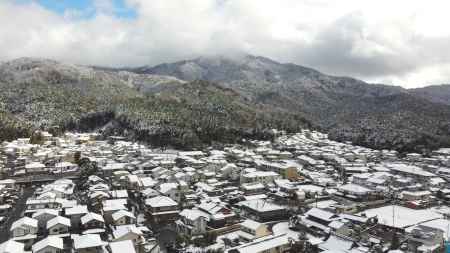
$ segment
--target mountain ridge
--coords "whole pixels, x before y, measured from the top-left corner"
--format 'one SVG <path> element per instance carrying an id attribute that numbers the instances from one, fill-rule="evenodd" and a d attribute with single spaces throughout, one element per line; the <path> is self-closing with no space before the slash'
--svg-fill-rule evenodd
<path id="1" fill-rule="evenodd" d="M 148 67 L 138 68 L 130 71 L 143 74 L 161 74 L 175 77 L 184 80 L 200 79 L 215 82 L 225 87 L 235 90 L 248 99 L 253 103 L 271 106 L 280 110 L 301 112 L 307 120 L 330 134 L 332 138 L 344 141 L 349 140 L 355 143 L 379 149 L 393 147 L 400 150 L 418 150 L 434 147 L 449 145 L 447 126 L 450 115 L 450 107 L 415 94 L 411 91 L 400 87 L 380 84 L 369 84 L 363 81 L 349 77 L 330 76 L 315 70 L 290 63 L 279 63 L 264 57 L 246 56 L 239 58 L 215 57 L 204 57 Z M 426 139 L 424 146 L 418 144 L 417 139 Z M 421 104 L 424 108 L 419 108 L 414 104 Z M 413 114 L 421 115 L 420 119 Z M 391 126 L 385 122 L 392 122 Z"/>
<path id="2" fill-rule="evenodd" d="M 64 64 L 55 61 L 29 58 L 23 58 L 0 64 L 0 117 L 4 120 L 0 121 L 0 141 L 29 135 L 36 129 L 56 131 L 73 130 L 85 131 L 100 130 L 106 135 L 119 134 L 138 140 L 148 142 L 157 146 L 175 146 L 181 148 L 196 147 L 213 142 L 235 142 L 243 138 L 261 137 L 266 139 L 271 137 L 267 130 L 284 124 L 288 121 L 278 118 L 270 108 L 257 107 L 251 104 L 238 94 L 231 90 L 205 81 L 188 82 L 171 77 L 156 75 L 142 75 L 125 71 L 112 71 L 83 66 Z M 294 116 L 297 120 L 295 126 L 308 123 L 299 116 Z"/>
<path id="3" fill-rule="evenodd" d="M 196 146 L 213 141 L 237 141 L 241 138 L 261 137 L 270 138 L 267 130 L 273 128 L 295 131 L 303 127 L 311 127 L 328 132 L 331 138 L 379 149 L 392 148 L 402 151 L 414 151 L 419 152 L 450 145 L 450 106 L 433 101 L 401 87 L 378 84 L 371 84 L 349 77 L 338 77 L 327 75 L 313 69 L 289 63 L 279 63 L 268 58 L 248 55 L 241 57 L 204 57 L 151 67 L 125 68 L 116 69 L 65 64 L 46 59 L 22 58 L 0 64 L 0 116 L 4 118 L 3 128 L 8 130 L 19 129 L 10 136 L 24 135 L 27 129 L 47 129 L 55 125 L 62 129 L 100 130 L 108 134 L 120 134 L 159 145 Z"/>

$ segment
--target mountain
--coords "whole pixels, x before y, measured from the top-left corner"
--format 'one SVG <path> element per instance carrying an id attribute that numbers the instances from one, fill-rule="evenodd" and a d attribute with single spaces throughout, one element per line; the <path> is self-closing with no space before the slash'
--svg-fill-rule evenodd
<path id="1" fill-rule="evenodd" d="M 200 80 L 215 82 L 221 86 L 235 91 L 247 99 L 252 104 L 273 108 L 279 111 L 288 112 L 296 112 L 303 116 L 316 127 L 329 133 L 331 138 L 380 149 L 387 148 L 393 148 L 402 151 L 416 151 L 450 145 L 450 107 L 441 103 L 436 103 L 413 92 L 399 87 L 375 84 L 369 84 L 359 80 L 347 77 L 337 77 L 324 74 L 312 69 L 292 64 L 283 64 L 264 57 L 246 55 L 237 57 L 214 56 L 163 64 L 152 67 L 142 67 L 131 70 L 135 73 L 172 76 L 185 81 Z"/>
<path id="2" fill-rule="evenodd" d="M 106 134 L 121 134 L 137 140 L 148 142 L 157 146 L 195 147 L 215 141 L 224 142 L 233 142 L 245 137 L 254 137 L 271 138 L 268 128 L 297 128 L 308 123 L 298 114 L 279 112 L 268 107 L 254 105 L 235 91 L 204 81 L 196 81 L 190 82 L 163 75 L 142 74 L 67 64 L 45 59 L 23 58 L 0 64 L 0 140 L 6 140 L 29 135 L 37 129 L 50 130 L 56 133 L 66 130 L 76 130 L 83 131 L 98 130 Z"/>
<path id="3" fill-rule="evenodd" d="M 446 84 L 448 85 L 436 85 L 413 89 L 409 90 L 411 93 L 428 100 L 437 103 L 442 103 L 448 105 L 450 105 L 450 85 Z"/>

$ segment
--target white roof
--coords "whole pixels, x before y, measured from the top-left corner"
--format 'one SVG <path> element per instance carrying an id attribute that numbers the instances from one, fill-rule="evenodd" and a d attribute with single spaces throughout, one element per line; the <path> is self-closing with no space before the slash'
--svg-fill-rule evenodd
<path id="1" fill-rule="evenodd" d="M 403 228 L 414 225 L 422 223 L 426 221 L 442 218 L 443 216 L 435 211 L 428 209 L 419 209 L 421 210 L 406 208 L 407 207 L 389 205 L 383 207 L 365 210 L 365 211 L 361 213 L 365 213 L 367 217 L 372 217 L 377 216 L 378 220 L 378 223 L 392 227 Z"/>
<path id="2" fill-rule="evenodd" d="M 279 176 L 279 174 L 275 172 L 271 171 L 255 171 L 243 175 L 243 177 L 253 178 L 254 177 L 275 177 Z"/>
<path id="3" fill-rule="evenodd" d="M 68 218 L 60 216 L 57 216 L 47 222 L 47 229 L 48 229 L 58 224 L 61 224 L 66 226 L 69 227 L 71 226 L 71 222 Z"/>
<path id="4" fill-rule="evenodd" d="M 409 174 L 427 177 L 435 177 L 436 175 L 427 171 L 426 171 L 419 167 L 411 165 L 401 164 L 387 164 L 386 166 L 392 170 Z"/>
<path id="5" fill-rule="evenodd" d="M 329 221 L 333 220 L 331 219 L 337 215 L 333 213 L 328 211 L 317 208 L 311 208 L 307 213 L 306 211 L 305 216 L 311 216 L 324 220 Z"/>
<path id="6" fill-rule="evenodd" d="M 16 180 L 12 179 L 3 179 L 5 180 L 0 180 L 0 184 L 13 184 L 17 181 Z"/>
<path id="7" fill-rule="evenodd" d="M 59 249 L 63 249 L 63 239 L 59 237 L 55 236 L 50 236 L 46 238 L 34 244 L 33 243 L 32 250 L 33 252 L 37 252 L 47 247 L 51 247 Z"/>
<path id="8" fill-rule="evenodd" d="M 132 213 L 128 211 L 124 210 L 120 210 L 118 211 L 113 213 L 112 216 L 113 220 L 117 220 L 121 218 L 126 216 L 131 218 L 135 218 L 135 215 Z"/>
<path id="9" fill-rule="evenodd" d="M 23 243 L 17 242 L 11 239 L 12 240 L 9 240 L 0 244 L 0 253 L 24 253 L 24 245 Z"/>
<path id="10" fill-rule="evenodd" d="M 88 210 L 86 205 L 79 205 L 77 206 L 73 206 L 75 207 L 65 209 L 65 214 L 70 216 L 71 215 L 80 214 L 84 214 L 88 213 Z"/>
<path id="11" fill-rule="evenodd" d="M 140 180 L 142 184 L 143 187 L 152 187 L 158 183 L 159 182 L 150 177 L 142 177 L 144 178 L 140 178 Z"/>
<path id="12" fill-rule="evenodd" d="M 289 237 L 285 234 L 280 234 L 282 235 L 266 236 L 258 239 L 254 241 L 237 247 L 238 252 L 242 253 L 246 253 L 265 252 L 263 251 L 274 249 L 274 248 L 289 244 Z"/>
<path id="13" fill-rule="evenodd" d="M 37 162 L 31 162 L 33 163 L 26 164 L 25 167 L 26 169 L 45 168 L 45 165 L 41 163 Z"/>
<path id="14" fill-rule="evenodd" d="M 185 209 L 181 211 L 179 215 L 184 217 L 190 220 L 194 221 L 200 217 L 208 218 L 206 214 L 203 212 L 197 209 Z"/>
<path id="15" fill-rule="evenodd" d="M 81 217 L 81 220 L 82 224 L 85 224 L 92 220 L 95 220 L 99 221 L 104 222 L 104 220 L 102 216 L 96 213 L 90 212 L 85 215 Z"/>
<path id="16" fill-rule="evenodd" d="M 238 203 L 239 205 L 248 207 L 248 208 L 259 211 L 260 212 L 265 212 L 279 210 L 284 210 L 285 208 L 276 204 L 269 202 L 263 199 L 253 199 L 255 200 L 242 201 Z"/>
<path id="17" fill-rule="evenodd" d="M 128 198 L 128 194 L 127 190 L 113 190 L 115 191 L 110 191 L 110 194 L 112 198 Z"/>
<path id="18" fill-rule="evenodd" d="M 178 184 L 176 183 L 164 183 L 160 185 L 159 186 L 159 191 L 163 194 L 167 193 L 172 190 L 178 188 Z"/>
<path id="19" fill-rule="evenodd" d="M 359 195 L 366 194 L 370 192 L 372 192 L 372 190 L 364 187 L 360 185 L 356 184 L 349 183 L 351 184 L 346 184 L 339 187 L 339 190 L 345 191 L 350 193 Z"/>
<path id="20" fill-rule="evenodd" d="M 133 234 L 141 235 L 143 234 L 142 230 L 136 227 L 137 226 L 133 224 L 131 225 L 127 225 L 117 226 L 115 230 L 113 230 L 113 234 L 115 239 L 118 239 L 130 233 L 135 233 Z"/>
<path id="21" fill-rule="evenodd" d="M 135 249 L 133 242 L 130 240 L 124 240 L 126 241 L 110 242 L 109 244 L 110 250 L 111 248 L 111 253 L 123 253 L 125 252 L 130 253 L 134 253 L 136 252 Z"/>
<path id="22" fill-rule="evenodd" d="M 17 228 L 24 226 L 34 227 L 38 227 L 38 220 L 25 216 L 20 219 L 16 221 L 12 224 L 10 229 L 11 231 Z"/>
<path id="23" fill-rule="evenodd" d="M 40 210 L 36 211 L 38 212 L 33 213 L 32 218 L 39 217 L 41 215 L 45 214 L 49 214 L 56 217 L 56 216 L 60 215 L 59 214 L 58 210 L 52 209 L 42 209 Z"/>
<path id="24" fill-rule="evenodd" d="M 261 225 L 265 225 L 264 224 L 253 220 L 247 219 L 245 221 L 240 224 L 243 228 L 244 227 L 254 230 L 258 229 Z"/>
<path id="25" fill-rule="evenodd" d="M 153 207 L 157 207 L 172 206 L 176 206 L 179 204 L 169 197 L 165 196 L 158 196 L 148 199 L 145 200 L 145 204 L 150 206 Z"/>
<path id="26" fill-rule="evenodd" d="M 89 234 L 85 235 L 78 235 L 72 236 L 73 241 L 73 245 L 75 249 L 80 249 L 96 247 L 103 246 L 107 245 L 107 243 L 101 240 L 100 235 L 98 234 Z"/>
<path id="27" fill-rule="evenodd" d="M 349 252 L 353 244 L 353 241 L 344 239 L 345 238 L 338 237 L 334 235 L 331 235 L 326 241 L 320 244 L 319 243 L 319 248 L 323 250 L 328 250 L 331 252 L 340 252 L 344 253 L 345 252 Z"/>
<path id="28" fill-rule="evenodd" d="M 60 162 L 62 163 L 57 163 L 55 164 L 55 168 L 61 168 L 68 167 L 77 166 L 77 165 L 70 162 Z"/>
<path id="29" fill-rule="evenodd" d="M 252 190 L 263 189 L 264 187 L 265 186 L 261 183 L 245 183 L 247 184 L 242 184 L 241 187 L 245 190 Z"/>

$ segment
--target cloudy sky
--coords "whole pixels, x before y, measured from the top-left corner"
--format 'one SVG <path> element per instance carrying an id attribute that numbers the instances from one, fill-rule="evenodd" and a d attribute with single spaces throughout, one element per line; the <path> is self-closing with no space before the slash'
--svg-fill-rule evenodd
<path id="1" fill-rule="evenodd" d="M 265 56 L 283 62 L 291 62 L 315 68 L 328 74 L 353 76 L 367 81 L 399 85 L 406 87 L 417 87 L 431 84 L 450 83 L 450 29 L 449 0 L 427 0 L 258 0 L 0 0 L 0 60 L 4 61 L 25 56 L 50 58 L 66 62 L 91 65 L 118 66 L 152 65 L 206 55 L 239 52 Z"/>

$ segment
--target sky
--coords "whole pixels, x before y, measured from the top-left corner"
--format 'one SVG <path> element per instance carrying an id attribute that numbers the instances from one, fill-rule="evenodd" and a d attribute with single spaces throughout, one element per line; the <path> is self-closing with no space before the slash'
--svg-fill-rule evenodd
<path id="1" fill-rule="evenodd" d="M 36 57 L 53 59 L 69 63 L 115 67 L 153 65 L 211 55 L 225 55 L 236 52 L 268 57 L 281 62 L 289 62 L 314 68 L 327 74 L 354 77 L 373 83 L 398 85 L 408 88 L 437 84 L 450 83 L 450 30 L 448 26 L 450 22 L 450 1 L 446 0 L 291 0 L 0 0 L 0 61 L 6 61 L 21 57 Z"/>

